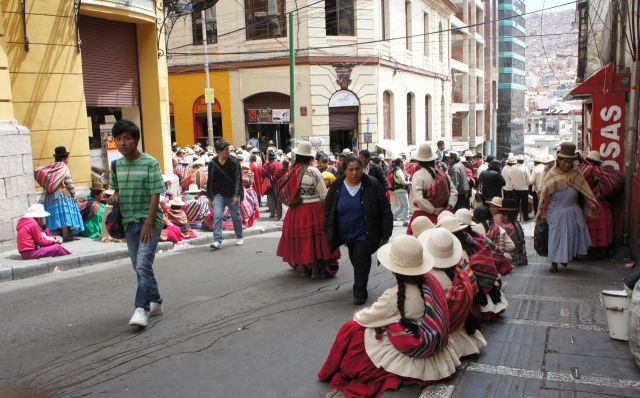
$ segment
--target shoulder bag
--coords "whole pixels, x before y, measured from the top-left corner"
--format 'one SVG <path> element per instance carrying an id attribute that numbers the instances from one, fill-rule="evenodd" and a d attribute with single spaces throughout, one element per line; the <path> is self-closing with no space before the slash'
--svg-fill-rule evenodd
<path id="1" fill-rule="evenodd" d="M 229 176 L 220 166 L 220 165 L 215 162 L 213 158 L 210 163 L 228 180 L 234 185 L 234 193 L 235 191 L 235 180 L 230 177 Z M 240 205 L 242 202 L 244 198 L 244 189 L 243 189 L 240 196 L 238 205 Z M 228 161 L 232 161 L 229 158 Z M 237 167 L 241 167 L 238 164 Z"/>
<path id="2" fill-rule="evenodd" d="M 111 238 L 116 239 L 125 239 L 125 230 L 123 224 L 123 218 L 120 209 L 119 205 L 115 205 L 110 212 L 107 217 L 105 221 L 105 226 Z M 111 164 L 111 168 L 115 177 L 117 182 L 117 160 L 113 160 Z M 120 185 L 119 187 L 118 187 L 120 192 Z"/>

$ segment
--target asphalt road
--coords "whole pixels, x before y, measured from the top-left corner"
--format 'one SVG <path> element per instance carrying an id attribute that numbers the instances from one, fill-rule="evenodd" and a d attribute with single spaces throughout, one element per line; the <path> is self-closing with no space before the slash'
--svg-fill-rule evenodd
<path id="1" fill-rule="evenodd" d="M 125 260 L 7 283 L 0 285 L 0 342 L 2 349 L 0 356 L 0 396 L 50 396 L 105 395 L 111 397 L 324 397 L 331 389 L 328 384 L 318 381 L 317 375 L 325 360 L 338 330 L 357 308 L 352 302 L 353 269 L 344 250 L 340 270 L 335 278 L 318 279 L 302 278 L 275 254 L 280 233 L 247 238 L 243 247 L 234 247 L 235 240 L 226 242 L 221 251 L 213 252 L 206 246 L 157 255 L 154 267 L 163 299 L 165 315 L 153 319 L 145 329 L 129 327 L 128 321 L 134 309 L 133 301 L 136 287 L 136 278 L 129 261 Z M 370 303 L 396 282 L 389 271 L 374 264 L 369 284 Z"/>

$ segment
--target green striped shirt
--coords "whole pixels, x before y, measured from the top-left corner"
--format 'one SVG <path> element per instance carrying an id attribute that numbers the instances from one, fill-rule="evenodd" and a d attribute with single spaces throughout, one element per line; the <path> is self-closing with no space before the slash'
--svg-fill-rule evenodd
<path id="1" fill-rule="evenodd" d="M 122 214 L 124 226 L 126 230 L 128 224 L 139 219 L 146 221 L 149 213 L 149 209 L 152 195 L 161 193 L 165 191 L 162 174 L 158 162 L 148 154 L 144 153 L 142 156 L 135 160 L 129 161 L 122 157 L 116 161 L 116 176 L 112 168 L 109 188 L 114 190 L 119 191 L 120 210 Z M 162 211 L 159 206 L 153 224 L 153 228 L 161 231 L 163 228 Z"/>

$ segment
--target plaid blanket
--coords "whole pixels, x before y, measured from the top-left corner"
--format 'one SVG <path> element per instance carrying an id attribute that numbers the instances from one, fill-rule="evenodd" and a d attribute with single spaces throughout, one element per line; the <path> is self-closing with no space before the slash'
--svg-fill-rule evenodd
<path id="1" fill-rule="evenodd" d="M 244 199 L 243 200 L 240 207 L 240 215 L 243 220 L 248 220 L 258 209 L 258 199 L 257 195 L 253 189 L 245 189 Z"/>
<path id="2" fill-rule="evenodd" d="M 455 274 L 451 287 L 445 289 L 445 293 L 449 311 L 450 330 L 456 330 L 464 324 L 468 316 L 473 304 L 473 289 L 468 274 L 458 266 L 455 266 Z"/>
<path id="3" fill-rule="evenodd" d="M 37 167 L 34 171 L 34 178 L 45 191 L 49 193 L 54 193 L 63 183 L 65 178 L 70 171 L 65 163 L 61 162 L 54 162 L 43 166 Z"/>
<path id="4" fill-rule="evenodd" d="M 599 207 L 595 196 L 585 178 L 578 167 L 574 167 L 569 171 L 565 173 L 559 167 L 554 166 L 547 174 L 543 181 L 543 185 L 539 201 L 540 210 L 544 209 L 548 201 L 553 193 L 565 190 L 570 186 L 578 191 L 584 197 L 586 204 L 582 209 L 585 216 L 597 218 L 599 211 Z M 539 211 L 536 215 L 535 224 L 539 223 L 543 211 Z"/>
<path id="5" fill-rule="evenodd" d="M 184 180 L 185 178 L 191 174 L 191 167 L 188 165 L 180 165 L 175 168 L 174 169 L 174 174 L 178 176 L 180 180 Z"/>
<path id="6" fill-rule="evenodd" d="M 486 294 L 493 288 L 497 279 L 498 275 L 493 256 L 489 247 L 484 247 L 484 248 L 470 257 L 470 266 L 474 273 L 479 289 Z"/>
<path id="7" fill-rule="evenodd" d="M 291 205 L 298 194 L 302 178 L 306 172 L 308 167 L 304 164 L 298 164 L 292 168 L 280 179 L 275 182 L 276 195 L 281 202 L 286 205 L 292 207 L 296 207 Z"/>
<path id="8" fill-rule="evenodd" d="M 450 180 L 448 175 L 441 171 L 437 169 L 434 169 L 436 173 L 436 177 L 435 181 L 424 190 L 423 197 L 428 200 L 434 207 L 438 207 L 442 206 L 446 204 L 449 198 L 450 192 L 449 188 L 450 184 Z"/>
<path id="9" fill-rule="evenodd" d="M 184 209 L 186 215 L 192 228 L 202 228 L 202 223 L 209 209 L 208 203 L 208 199 L 204 196 L 200 196 L 189 200 L 185 202 Z"/>
<path id="10" fill-rule="evenodd" d="M 420 325 L 418 334 L 416 335 L 403 326 L 399 322 L 386 326 L 387 335 L 392 344 L 406 355 L 416 358 L 425 358 L 438 352 L 448 344 L 448 339 L 450 327 L 449 318 L 449 312 L 446 297 L 443 288 L 434 276 L 429 273 L 425 273 L 422 287 L 422 291 L 425 303 L 425 314 Z"/>

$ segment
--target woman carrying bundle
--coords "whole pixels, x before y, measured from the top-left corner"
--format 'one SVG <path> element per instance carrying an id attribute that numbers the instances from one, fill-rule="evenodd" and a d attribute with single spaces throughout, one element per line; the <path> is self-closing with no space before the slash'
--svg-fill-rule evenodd
<path id="1" fill-rule="evenodd" d="M 403 235 L 378 250 L 378 261 L 396 277 L 397 285 L 389 289 L 371 306 L 355 313 L 352 321 L 346 322 L 338 333 L 328 358 L 318 376 L 321 381 L 330 381 L 330 386 L 343 392 L 348 397 L 380 397 L 386 389 L 398 389 L 401 385 L 416 384 L 423 387 L 454 375 L 459 362 L 458 355 L 449 343 L 450 320 L 446 295 L 436 278 L 428 272 L 433 266 L 434 258 L 414 237 Z"/>
<path id="2" fill-rule="evenodd" d="M 430 219 L 431 222 L 436 224 L 438 215 L 443 211 L 451 211 L 457 200 L 457 191 L 447 174 L 438 169 L 435 164 L 437 157 L 428 143 L 422 143 L 413 158 L 418 160 L 418 164 L 422 167 L 414 174 L 412 183 L 413 201 L 412 205 L 413 215 L 407 232 L 408 236 L 412 234 L 412 229 L 411 224 L 416 217 L 425 216 Z"/>
<path id="3" fill-rule="evenodd" d="M 101 231 L 105 205 L 103 202 L 104 185 L 100 182 L 93 182 L 90 195 L 86 197 L 84 201 L 78 203 L 84 227 L 84 231 L 80 233 L 83 236 L 91 238 L 96 238 L 101 235 Z"/>

